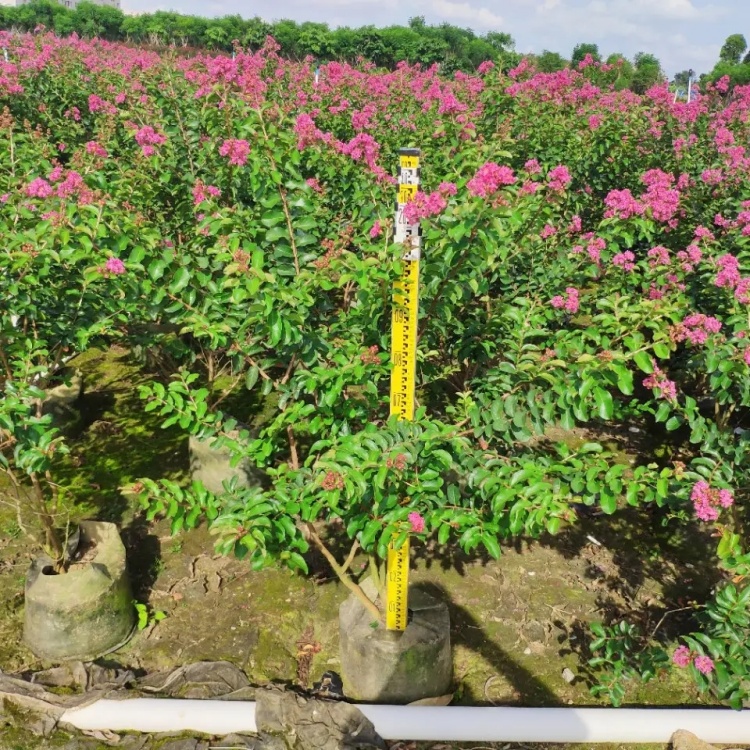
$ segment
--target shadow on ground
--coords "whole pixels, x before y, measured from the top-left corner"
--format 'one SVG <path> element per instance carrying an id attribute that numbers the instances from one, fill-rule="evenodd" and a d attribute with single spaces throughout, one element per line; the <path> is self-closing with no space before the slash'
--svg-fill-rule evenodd
<path id="1" fill-rule="evenodd" d="M 421 591 L 439 601 L 445 602 L 448 606 L 451 625 L 451 641 L 453 646 L 461 644 L 483 659 L 492 670 L 506 679 L 518 696 L 518 702 L 528 706 L 552 706 L 560 704 L 560 700 L 547 686 L 521 665 L 503 648 L 489 636 L 483 625 L 472 613 L 469 609 L 456 603 L 446 588 L 438 583 L 422 581 L 413 585 L 413 589 Z M 484 694 L 473 688 L 464 688 L 463 694 L 459 696 L 460 702 L 472 705 L 497 705 Z"/>

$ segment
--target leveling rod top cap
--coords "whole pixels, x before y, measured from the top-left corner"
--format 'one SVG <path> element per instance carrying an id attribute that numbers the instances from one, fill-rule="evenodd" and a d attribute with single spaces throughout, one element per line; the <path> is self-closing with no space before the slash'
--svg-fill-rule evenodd
<path id="1" fill-rule="evenodd" d="M 399 154 L 405 156 L 420 156 L 422 150 L 415 148 L 399 148 Z"/>

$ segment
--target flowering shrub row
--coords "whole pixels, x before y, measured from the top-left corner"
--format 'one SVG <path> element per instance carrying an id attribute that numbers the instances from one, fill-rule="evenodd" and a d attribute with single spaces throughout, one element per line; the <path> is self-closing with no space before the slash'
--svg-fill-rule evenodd
<path id="1" fill-rule="evenodd" d="M 642 96 L 612 89 L 617 71 L 588 60 L 578 69 L 538 75 L 526 60 L 506 77 L 488 63 L 474 76 L 401 65 L 393 73 L 329 62 L 316 83 L 311 64 L 285 62 L 272 39 L 256 54 L 175 59 L 102 42 L 4 35 L 10 59 L 0 63 L 0 225 L 2 236 L 0 294 L 14 303 L 0 312 L 5 400 L 0 415 L 5 469 L 40 486 L 40 503 L 50 499 L 55 483 L 43 484 L 66 445 L 39 410 L 39 390 L 66 356 L 113 341 L 170 351 L 174 377 L 142 387 L 143 407 L 197 437 L 214 438 L 266 472 L 267 485 L 246 490 L 232 485 L 220 496 L 150 477 L 133 486 L 151 512 L 168 514 L 175 530 L 206 521 L 218 536 L 218 549 L 248 557 L 257 568 L 277 558 L 303 571 L 309 542 L 329 551 L 316 523 L 337 523 L 353 545 L 348 560 L 333 569 L 353 589 L 347 566 L 358 548 L 371 555 L 375 576 L 388 546 L 415 535 L 499 556 L 503 537 L 551 533 L 576 520 L 576 504 L 595 505 L 610 515 L 622 506 L 653 504 L 682 523 L 704 525 L 720 540 L 716 562 L 741 584 L 748 562 L 743 525 L 747 501 L 750 386 L 750 206 L 747 140 L 750 91 L 738 88 L 727 102 L 720 86 L 686 105 L 658 86 Z M 390 294 L 403 250 L 391 242 L 397 150 L 404 145 L 423 149 L 422 190 L 406 208 L 411 219 L 421 219 L 425 246 L 419 331 L 419 406 L 415 421 L 405 425 L 388 418 Z M 539 440 L 551 426 L 629 426 L 634 420 L 678 439 L 680 461 L 648 460 L 633 467 L 593 440 L 573 447 Z M 737 706 L 750 660 L 734 654 L 730 628 L 691 636 L 688 646 L 699 683 Z M 226 406 L 248 391 L 272 406 L 270 419 L 258 429 L 245 428 L 254 413 L 227 413 Z"/>

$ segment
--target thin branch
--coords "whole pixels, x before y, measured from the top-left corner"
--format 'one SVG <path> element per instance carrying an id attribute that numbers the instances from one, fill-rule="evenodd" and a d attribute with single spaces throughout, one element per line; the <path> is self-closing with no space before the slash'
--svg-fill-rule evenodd
<path id="1" fill-rule="evenodd" d="M 342 567 L 342 571 L 345 572 L 349 569 L 359 548 L 359 542 L 355 539 L 352 546 L 348 556 Z"/>
<path id="2" fill-rule="evenodd" d="M 292 425 L 288 425 L 287 430 L 290 452 L 290 458 L 291 468 L 295 470 L 299 469 L 299 460 L 296 441 Z"/>
<path id="3" fill-rule="evenodd" d="M 649 640 L 653 639 L 656 633 L 668 615 L 682 611 L 693 610 L 697 608 L 696 606 L 688 606 L 680 608 L 667 611 L 664 613 L 653 630 L 650 636 Z"/>
<path id="4" fill-rule="evenodd" d="M 231 383 L 231 384 L 224 389 L 217 400 L 213 405 L 212 408 L 217 408 L 219 404 L 229 396 L 240 381 L 242 374 L 240 373 Z"/>
<path id="5" fill-rule="evenodd" d="M 297 356 L 298 355 L 294 354 L 291 359 L 283 377 L 280 382 L 281 385 L 285 385 L 289 380 L 293 372 L 297 362 Z"/>
<path id="6" fill-rule="evenodd" d="M 329 563 L 339 579 L 356 597 L 370 614 L 379 621 L 382 621 L 382 617 L 378 608 L 367 596 L 361 588 L 349 576 L 343 568 L 339 565 L 330 551 L 325 545 L 317 533 L 312 523 L 307 522 L 306 525 L 311 539 L 324 556 Z"/>
<path id="7" fill-rule="evenodd" d="M 292 250 L 296 275 L 299 275 L 300 269 L 298 255 L 298 251 L 294 235 L 294 230 L 288 205 L 285 191 L 282 185 L 278 184 L 278 190 L 282 203 L 283 212 L 285 216 L 287 226 L 287 230 Z M 270 142 L 261 111 L 258 108 L 257 112 L 266 143 Z M 269 147 L 269 158 L 274 170 L 279 171 L 272 151 Z"/>
<path id="8" fill-rule="evenodd" d="M 371 554 L 368 557 L 368 561 L 371 577 L 382 602 L 385 603 L 386 599 L 385 583 L 381 574 L 381 570 L 379 570 L 376 557 Z"/>
<path id="9" fill-rule="evenodd" d="M 258 364 L 251 356 L 245 355 L 246 361 L 252 366 L 257 368 L 261 377 L 265 380 L 272 380 L 271 376 L 262 368 Z"/>
<path id="10" fill-rule="evenodd" d="M 38 505 L 38 514 L 41 520 L 45 533 L 47 544 L 56 557 L 55 561 L 57 572 L 62 572 L 62 565 L 64 558 L 64 549 L 61 541 L 54 526 L 54 522 L 46 503 L 42 486 L 36 473 L 32 472 L 30 475 L 36 501 Z"/>

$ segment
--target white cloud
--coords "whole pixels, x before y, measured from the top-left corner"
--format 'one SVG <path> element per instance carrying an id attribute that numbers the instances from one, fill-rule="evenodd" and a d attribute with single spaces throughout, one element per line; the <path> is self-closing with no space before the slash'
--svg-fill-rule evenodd
<path id="1" fill-rule="evenodd" d="M 722 14 L 723 10 L 714 5 L 698 7 L 690 0 L 617 0 L 606 2 L 599 0 L 592 0 L 587 7 L 590 11 L 610 14 L 615 17 L 627 16 L 644 21 L 649 18 L 655 18 L 678 21 L 687 21 L 715 19 Z"/>
<path id="2" fill-rule="evenodd" d="M 397 5 L 397 0 L 315 0 L 316 9 L 323 7 L 329 7 L 346 8 L 354 12 L 370 13 L 377 12 L 377 8 L 395 8 Z M 308 0 L 295 0 L 294 4 L 300 8 L 307 10 L 310 6 Z"/>
<path id="3" fill-rule="evenodd" d="M 455 2 L 451 0 L 433 0 L 429 4 L 430 10 L 443 19 L 461 25 L 466 25 L 478 30 L 497 29 L 502 31 L 505 21 L 502 17 L 485 7 L 474 7 L 467 2 Z"/>
<path id="4" fill-rule="evenodd" d="M 492 30 L 508 32 L 515 37 L 518 50 L 538 52 L 546 48 L 568 56 L 578 42 L 596 42 L 605 57 L 615 51 L 631 58 L 638 50 L 656 54 L 669 74 L 691 67 L 701 72 L 709 71 L 717 59 L 721 44 L 730 33 L 750 29 L 750 2 L 746 0 L 315 0 L 256 0 L 252 4 L 244 0 L 122 0 L 127 9 L 153 11 L 159 4 L 179 11 L 213 16 L 238 12 L 247 18 L 257 14 L 267 20 L 286 18 L 327 22 L 331 25 L 406 24 L 411 16 L 424 15 L 429 23 L 447 22 L 483 33 Z"/>
<path id="5" fill-rule="evenodd" d="M 728 0 L 599 0 L 536 0 L 535 12 L 529 13 L 527 9 L 508 13 L 508 31 L 516 37 L 519 49 L 531 48 L 537 51 L 547 48 L 569 56 L 575 44 L 581 42 L 596 42 L 605 57 L 615 51 L 631 57 L 639 50 L 655 54 L 669 74 L 691 67 L 703 72 L 711 69 L 718 56 L 718 50 L 729 30 L 721 27 L 729 25 Z M 731 17 L 731 26 L 735 28 L 743 22 L 750 26 L 750 13 L 743 11 L 744 19 Z"/>

